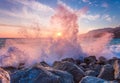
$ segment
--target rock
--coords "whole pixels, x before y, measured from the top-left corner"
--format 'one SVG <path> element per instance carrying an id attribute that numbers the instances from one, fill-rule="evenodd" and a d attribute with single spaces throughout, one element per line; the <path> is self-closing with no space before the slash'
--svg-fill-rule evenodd
<path id="1" fill-rule="evenodd" d="M 18 69 L 22 69 L 25 68 L 25 63 L 21 63 L 18 65 Z"/>
<path id="2" fill-rule="evenodd" d="M 114 57 L 113 58 L 108 60 L 107 63 L 111 64 L 112 66 L 117 59 L 118 61 L 118 58 Z"/>
<path id="3" fill-rule="evenodd" d="M 100 72 L 100 75 L 99 73 L 98 77 L 109 81 L 114 80 L 114 70 L 112 66 L 113 65 L 107 64 L 105 65 L 104 65 Z"/>
<path id="4" fill-rule="evenodd" d="M 59 70 L 48 68 L 47 70 L 55 75 L 60 77 L 60 83 L 74 83 L 73 76 L 70 74 L 68 72 Z"/>
<path id="5" fill-rule="evenodd" d="M 89 76 L 87 76 L 83 78 L 82 79 L 79 83 L 117 83 L 119 82 L 113 81 L 107 81 L 100 78 Z"/>
<path id="6" fill-rule="evenodd" d="M 98 75 L 99 74 L 101 70 L 102 66 L 103 65 L 97 64 L 91 64 L 93 65 L 89 65 L 90 69 L 95 71 L 95 73 L 96 71 Z"/>
<path id="7" fill-rule="evenodd" d="M 120 60 L 116 60 L 113 66 L 114 68 L 114 77 L 116 80 L 120 80 Z"/>
<path id="8" fill-rule="evenodd" d="M 49 65 L 45 62 L 43 61 L 39 63 L 41 64 L 41 65 L 45 67 L 49 67 Z"/>
<path id="9" fill-rule="evenodd" d="M 88 76 L 92 76 L 96 77 L 98 74 L 98 73 L 92 70 L 89 70 L 85 72 L 85 75 Z"/>
<path id="10" fill-rule="evenodd" d="M 83 62 L 81 60 L 77 59 L 75 61 L 76 65 L 79 65 Z"/>
<path id="11" fill-rule="evenodd" d="M 84 68 L 88 68 L 88 65 L 85 63 L 81 63 L 80 66 L 82 66 Z"/>
<path id="12" fill-rule="evenodd" d="M 85 74 L 83 70 L 81 69 L 76 65 L 70 62 L 64 62 L 66 61 L 62 62 L 58 61 L 53 64 L 55 69 L 57 69 L 61 70 L 66 71 L 73 75 L 73 76 L 75 83 L 78 83 L 82 78 L 83 76 L 84 78 Z"/>
<path id="13" fill-rule="evenodd" d="M 0 69 L 0 83 L 10 83 L 10 78 L 9 73 L 1 68 Z"/>
<path id="14" fill-rule="evenodd" d="M 66 59 L 62 59 L 62 61 L 67 61 L 73 63 L 75 63 L 75 60 L 72 58 L 64 58 Z"/>
<path id="15" fill-rule="evenodd" d="M 90 57 L 86 57 L 85 56 L 84 61 L 86 64 L 95 63 L 97 60 L 95 56 L 88 56 Z"/>
<path id="16" fill-rule="evenodd" d="M 59 76 L 57 76 L 48 71 L 44 68 L 41 66 L 36 66 L 28 69 L 20 70 L 13 74 L 11 74 L 11 83 L 60 83 L 60 79 Z"/>
<path id="17" fill-rule="evenodd" d="M 106 57 L 105 59 L 102 55 L 101 58 L 100 56 L 97 62 L 97 63 L 101 65 L 105 65 L 107 62 Z"/>
<path id="18" fill-rule="evenodd" d="M 11 74 L 11 73 L 15 73 L 13 72 L 17 71 L 17 68 L 16 68 L 12 66 L 8 66 L 6 67 L 2 67 L 4 70 Z"/>

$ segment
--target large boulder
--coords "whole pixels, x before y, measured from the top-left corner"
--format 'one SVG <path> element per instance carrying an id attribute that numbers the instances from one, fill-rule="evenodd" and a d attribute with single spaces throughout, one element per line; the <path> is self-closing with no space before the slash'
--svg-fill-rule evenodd
<path id="1" fill-rule="evenodd" d="M 65 71 L 58 70 L 51 68 L 48 67 L 47 70 L 55 75 L 60 77 L 60 83 L 74 83 L 73 76 L 69 73 Z"/>
<path id="2" fill-rule="evenodd" d="M 85 75 L 88 76 L 92 76 L 96 77 L 98 74 L 98 73 L 92 70 L 89 70 L 85 72 Z"/>
<path id="3" fill-rule="evenodd" d="M 73 75 L 73 76 L 75 83 L 78 83 L 82 78 L 83 77 L 85 76 L 84 71 L 81 69 L 76 65 L 70 62 L 62 61 L 64 62 L 58 61 L 53 64 L 53 65 L 55 69 L 66 71 Z"/>
<path id="4" fill-rule="evenodd" d="M 90 70 L 92 70 L 96 72 L 98 74 L 99 74 L 101 70 L 103 65 L 97 64 L 90 64 L 89 66 Z"/>
<path id="5" fill-rule="evenodd" d="M 120 60 L 116 60 L 113 66 L 114 68 L 114 77 L 116 80 L 120 80 Z"/>
<path id="6" fill-rule="evenodd" d="M 1 68 L 0 69 L 0 83 L 10 83 L 10 78 L 9 73 Z"/>
<path id="7" fill-rule="evenodd" d="M 105 65 L 107 63 L 107 59 L 105 57 L 101 56 L 100 58 L 99 56 L 97 63 L 101 65 Z"/>
<path id="8" fill-rule="evenodd" d="M 11 83 L 60 83 L 60 80 L 59 76 L 57 76 L 53 74 L 52 73 L 47 71 L 46 69 L 41 66 L 34 66 L 34 67 L 27 69 L 21 70 L 15 73 L 11 74 Z"/>
<path id="9" fill-rule="evenodd" d="M 107 81 L 100 78 L 89 76 L 87 76 L 83 78 L 82 79 L 79 83 L 117 83 L 119 82 L 113 81 Z"/>
<path id="10" fill-rule="evenodd" d="M 106 66 L 105 64 L 101 70 L 100 75 L 99 73 L 98 77 L 109 81 L 114 80 L 114 70 L 112 65 L 108 64 L 106 64 Z"/>
<path id="11" fill-rule="evenodd" d="M 97 60 L 95 56 L 88 56 L 90 57 L 85 57 L 84 60 L 85 63 L 88 64 L 92 63 L 96 63 Z"/>
<path id="12" fill-rule="evenodd" d="M 66 59 L 62 59 L 62 61 L 67 61 L 73 63 L 75 63 L 75 60 L 72 58 L 64 58 Z"/>

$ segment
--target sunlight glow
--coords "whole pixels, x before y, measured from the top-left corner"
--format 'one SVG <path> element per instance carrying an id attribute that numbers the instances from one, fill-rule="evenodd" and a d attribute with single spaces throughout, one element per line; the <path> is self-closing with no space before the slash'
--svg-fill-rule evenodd
<path id="1" fill-rule="evenodd" d="M 62 35 L 61 31 L 60 33 L 59 31 L 57 34 L 57 37 L 61 37 Z"/>

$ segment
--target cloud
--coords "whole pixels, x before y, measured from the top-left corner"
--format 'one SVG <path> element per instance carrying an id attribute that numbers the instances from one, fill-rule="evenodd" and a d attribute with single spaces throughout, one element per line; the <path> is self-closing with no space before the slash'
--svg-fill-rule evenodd
<path id="1" fill-rule="evenodd" d="M 94 21 L 100 18 L 100 15 L 98 14 L 94 15 L 88 14 L 84 15 L 83 14 L 81 18 L 84 19 L 86 19 L 90 21 Z"/>
<path id="2" fill-rule="evenodd" d="M 93 3 L 88 0 L 81 0 L 85 3 L 91 4 Z"/>
<path id="3" fill-rule="evenodd" d="M 0 14 L 6 15 L 17 19 L 18 20 L 20 20 L 23 25 L 27 25 L 33 23 L 34 23 L 34 21 L 38 22 L 40 24 L 46 25 L 48 23 L 48 19 L 54 14 L 54 9 L 53 9 L 50 7 L 46 5 L 40 3 L 40 2 L 33 0 L 13 0 L 9 2 L 15 4 L 13 5 L 20 4 L 21 4 L 21 7 L 17 9 L 13 8 L 10 9 L 12 10 L 4 10 L 0 9 Z"/>
<path id="4" fill-rule="evenodd" d="M 109 6 L 109 4 L 105 2 L 101 5 L 101 7 L 108 8 Z"/>
<path id="5" fill-rule="evenodd" d="M 107 15 L 104 15 L 103 14 L 102 19 L 107 21 L 110 22 L 112 21 L 112 17 L 110 15 L 106 14 Z"/>

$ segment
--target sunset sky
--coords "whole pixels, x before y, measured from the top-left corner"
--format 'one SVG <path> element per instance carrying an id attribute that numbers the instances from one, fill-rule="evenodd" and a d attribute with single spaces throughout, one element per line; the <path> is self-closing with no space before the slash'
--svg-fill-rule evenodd
<path id="1" fill-rule="evenodd" d="M 90 30 L 102 28 L 109 27 L 115 27 L 120 25 L 120 0 L 0 0 L 0 37 L 18 37 L 20 36 L 19 31 L 21 29 L 27 29 L 31 30 L 31 27 L 38 27 L 35 25 L 39 25 L 40 28 L 43 34 L 44 32 L 47 36 L 50 32 L 53 33 L 60 30 L 58 26 L 57 28 L 57 25 L 53 27 L 50 23 L 51 16 L 53 16 L 54 15 L 58 5 L 58 3 L 61 3 L 70 10 L 76 12 L 80 11 L 79 10 L 83 12 L 86 7 L 86 12 L 81 15 L 78 15 L 78 19 L 77 22 L 79 26 L 79 33 L 84 33 Z"/>

